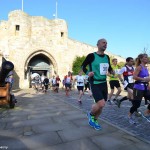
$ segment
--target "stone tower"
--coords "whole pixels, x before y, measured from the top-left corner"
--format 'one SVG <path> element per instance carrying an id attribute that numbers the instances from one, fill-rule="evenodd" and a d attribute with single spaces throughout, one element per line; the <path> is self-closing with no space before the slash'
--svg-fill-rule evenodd
<path id="1" fill-rule="evenodd" d="M 30 75 L 35 72 L 40 74 L 44 74 L 50 77 L 54 74 L 58 74 L 61 78 L 66 75 L 68 71 L 71 71 L 72 63 L 76 56 L 81 56 L 86 55 L 91 52 L 97 51 L 97 48 L 81 42 L 68 38 L 68 29 L 66 21 L 61 19 L 54 19 L 50 20 L 45 18 L 41 16 L 30 16 L 24 12 L 20 10 L 16 10 L 9 13 L 8 17 L 8 21 L 1 21 L 0 26 L 0 57 L 4 57 L 8 60 L 13 62 L 15 67 L 14 72 L 15 70 L 15 88 L 28 88 L 30 85 Z M 123 61 L 125 60 L 118 56 L 116 56 L 118 60 Z"/>

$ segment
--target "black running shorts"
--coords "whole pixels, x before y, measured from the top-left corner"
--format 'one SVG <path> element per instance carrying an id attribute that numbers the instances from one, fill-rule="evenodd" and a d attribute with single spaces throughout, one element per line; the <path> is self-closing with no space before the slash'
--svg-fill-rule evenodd
<path id="1" fill-rule="evenodd" d="M 123 89 L 126 90 L 127 90 L 127 88 L 133 89 L 134 85 L 134 83 L 130 83 Z"/>
<path id="2" fill-rule="evenodd" d="M 85 86 L 77 86 L 78 91 L 83 91 L 84 87 Z"/>
<path id="3" fill-rule="evenodd" d="M 107 100 L 108 90 L 107 86 L 107 82 L 103 82 L 105 83 L 95 84 L 91 84 L 91 86 L 92 94 L 94 98 L 96 103 L 101 100 L 104 99 L 106 102 Z"/>
<path id="4" fill-rule="evenodd" d="M 120 84 L 118 80 L 111 80 L 110 82 L 109 80 L 110 88 L 113 89 L 115 88 L 113 87 L 119 88 L 120 86 Z"/>

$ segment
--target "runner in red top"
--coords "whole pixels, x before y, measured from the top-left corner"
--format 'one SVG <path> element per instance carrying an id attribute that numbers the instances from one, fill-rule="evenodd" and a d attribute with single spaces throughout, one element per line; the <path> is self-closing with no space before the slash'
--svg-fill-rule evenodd
<path id="1" fill-rule="evenodd" d="M 67 74 L 64 78 L 65 86 L 66 96 L 69 96 L 69 92 L 71 88 L 71 85 L 73 80 L 71 72 L 69 70 L 68 75 Z"/>
<path id="2" fill-rule="evenodd" d="M 59 77 L 59 75 L 57 75 L 56 80 L 56 87 L 55 91 L 58 93 L 59 88 L 59 84 L 61 81 Z"/>

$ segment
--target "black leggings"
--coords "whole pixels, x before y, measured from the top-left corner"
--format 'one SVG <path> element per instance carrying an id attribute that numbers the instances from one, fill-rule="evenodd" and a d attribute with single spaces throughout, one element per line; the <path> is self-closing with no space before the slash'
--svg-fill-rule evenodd
<path id="1" fill-rule="evenodd" d="M 142 90 L 133 89 L 133 96 L 132 107 L 130 109 L 130 113 L 132 114 L 136 111 L 138 111 L 136 110 L 140 107 L 143 96 L 144 98 L 146 94 L 146 91 Z"/>
<path id="2" fill-rule="evenodd" d="M 130 109 L 130 113 L 133 114 L 133 113 L 138 111 L 136 110 L 140 107 L 141 103 L 142 100 L 134 100 L 130 101 L 132 102 L 132 107 Z"/>

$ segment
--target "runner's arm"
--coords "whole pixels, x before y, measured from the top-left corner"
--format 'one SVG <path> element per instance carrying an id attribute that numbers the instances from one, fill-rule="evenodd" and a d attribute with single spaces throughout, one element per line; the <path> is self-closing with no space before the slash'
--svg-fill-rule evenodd
<path id="1" fill-rule="evenodd" d="M 86 68 L 86 67 L 91 64 L 94 59 L 94 55 L 95 54 L 91 53 L 89 54 L 88 54 L 81 66 L 82 69 L 85 74 L 88 75 L 88 73 L 91 71 Z"/>
<path id="2" fill-rule="evenodd" d="M 118 77 L 122 84 L 123 82 L 124 84 L 124 81 L 122 75 L 126 70 L 125 69 L 127 68 L 123 67 L 122 67 L 119 72 L 118 75 Z"/>
<path id="3" fill-rule="evenodd" d="M 110 58 L 107 54 L 109 66 L 108 70 L 109 74 L 113 74 L 113 70 L 110 63 Z"/>

